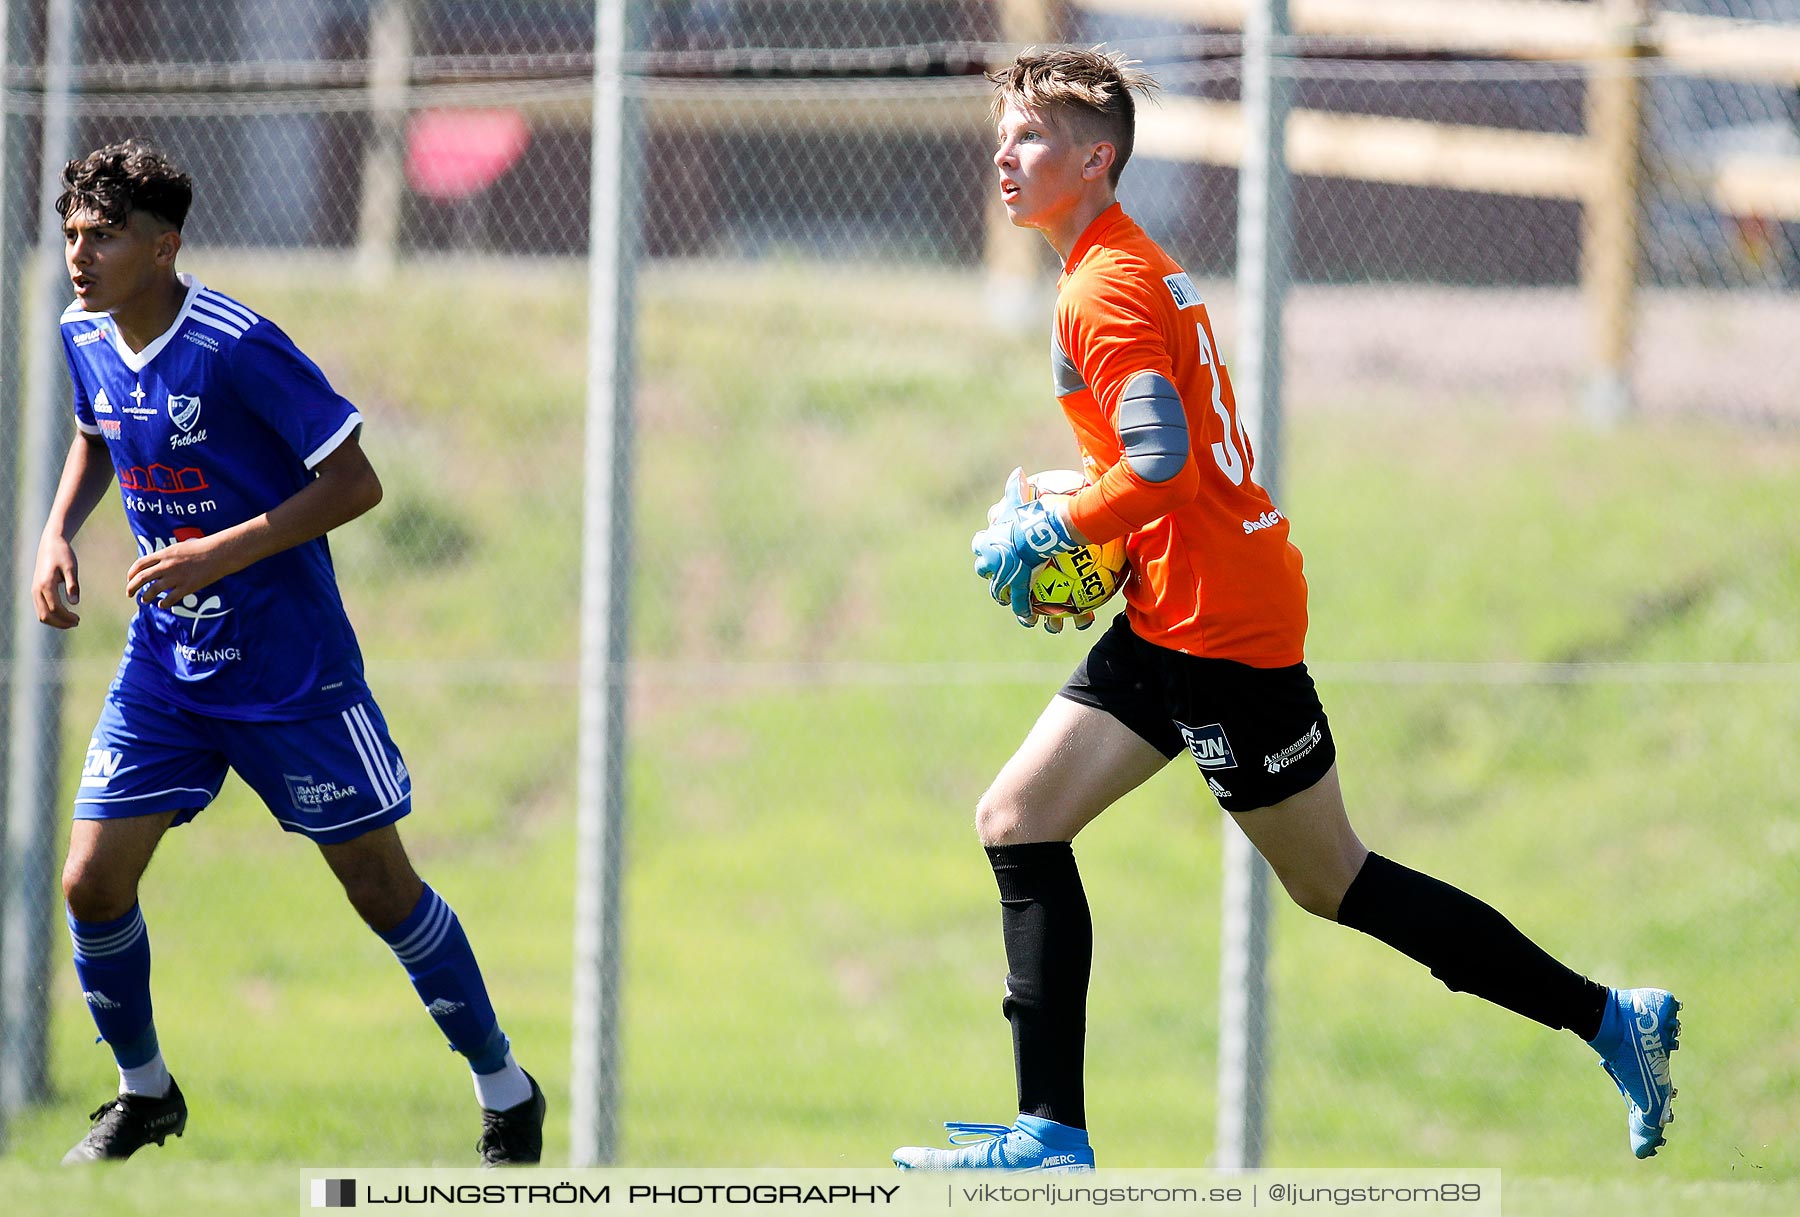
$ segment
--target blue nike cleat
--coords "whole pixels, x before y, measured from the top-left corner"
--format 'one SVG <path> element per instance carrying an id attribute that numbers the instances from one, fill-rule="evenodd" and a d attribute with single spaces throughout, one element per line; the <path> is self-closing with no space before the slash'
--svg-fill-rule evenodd
<path id="1" fill-rule="evenodd" d="M 1600 1031 L 1591 1044 L 1602 1056 L 1602 1066 L 1618 1086 L 1628 1105 L 1628 1127 L 1632 1151 L 1638 1159 L 1651 1157 L 1664 1142 L 1664 1127 L 1673 1121 L 1672 1103 L 1677 1093 L 1671 1082 L 1669 1054 L 1678 1049 L 1680 1002 L 1668 991 L 1653 988 L 1613 989 Z"/>
<path id="2" fill-rule="evenodd" d="M 1021 1114 L 1013 1126 L 948 1121 L 945 1126 L 954 1149 L 904 1147 L 894 1151 L 893 1162 L 902 1169 L 941 1170 L 976 1169 L 1055 1173 L 1089 1172 L 1094 1169 L 1094 1156 L 1086 1131 L 1043 1118 Z"/>

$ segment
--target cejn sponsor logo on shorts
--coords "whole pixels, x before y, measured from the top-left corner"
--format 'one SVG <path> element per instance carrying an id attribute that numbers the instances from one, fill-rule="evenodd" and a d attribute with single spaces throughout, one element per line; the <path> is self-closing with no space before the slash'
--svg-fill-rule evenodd
<path id="1" fill-rule="evenodd" d="M 1221 725 L 1216 723 L 1198 727 L 1177 723 L 1189 750 L 1202 770 L 1218 770 L 1235 769 L 1237 765 L 1233 751 Z"/>
<path id="2" fill-rule="evenodd" d="M 1254 520 L 1245 520 L 1241 522 L 1245 535 L 1250 535 L 1257 531 L 1271 528 L 1280 523 L 1284 518 L 1278 510 L 1271 509 Z"/>
<path id="3" fill-rule="evenodd" d="M 1264 758 L 1265 768 L 1269 774 L 1276 774 L 1302 759 L 1317 747 L 1322 741 L 1322 727 L 1316 720 L 1307 733 L 1298 740 L 1276 753 Z"/>
<path id="4" fill-rule="evenodd" d="M 120 752 L 102 747 L 98 738 L 91 738 L 87 751 L 80 784 L 84 788 L 106 786 L 121 768 L 124 756 Z"/>
<path id="5" fill-rule="evenodd" d="M 333 781 L 316 781 L 312 775 L 295 775 L 283 773 L 284 780 L 287 785 L 293 807 L 299 812 L 316 812 L 343 800 L 359 795 L 359 789 L 353 785 L 340 785 Z"/>

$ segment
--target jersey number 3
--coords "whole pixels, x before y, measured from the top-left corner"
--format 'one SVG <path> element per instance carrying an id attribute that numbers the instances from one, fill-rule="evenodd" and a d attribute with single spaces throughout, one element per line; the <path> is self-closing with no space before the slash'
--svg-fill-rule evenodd
<path id="1" fill-rule="evenodd" d="M 1246 473 L 1246 463 L 1237 445 L 1244 443 L 1240 431 L 1237 444 L 1233 442 L 1235 421 L 1223 400 L 1223 380 L 1209 334 L 1204 325 L 1196 323 L 1201 359 L 1211 372 L 1211 405 L 1220 421 L 1223 433 L 1222 441 L 1211 444 L 1211 452 L 1219 468 L 1234 486 L 1242 486 Z"/>

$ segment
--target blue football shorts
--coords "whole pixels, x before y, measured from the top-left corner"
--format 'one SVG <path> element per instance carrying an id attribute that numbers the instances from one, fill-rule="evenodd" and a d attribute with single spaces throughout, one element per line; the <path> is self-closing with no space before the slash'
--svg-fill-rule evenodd
<path id="1" fill-rule="evenodd" d="M 337 713 L 295 721 L 239 721 L 203 715 L 159 702 L 143 691 L 115 684 L 109 693 L 90 741 L 74 809 L 75 819 L 120 819 L 175 811 L 177 825 L 191 820 L 216 797 L 230 769 L 258 793 L 282 828 L 326 845 L 345 842 L 404 817 L 411 809 L 411 777 L 372 698 Z"/>

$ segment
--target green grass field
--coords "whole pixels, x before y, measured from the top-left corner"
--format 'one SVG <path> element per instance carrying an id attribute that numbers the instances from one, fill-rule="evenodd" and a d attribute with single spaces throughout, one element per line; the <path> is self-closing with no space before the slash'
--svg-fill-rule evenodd
<path id="1" fill-rule="evenodd" d="M 1331 713 L 1354 817 L 1370 846 L 1480 893 L 1569 963 L 1608 981 L 1672 986 L 1688 1002 L 1672 1146 L 1650 1164 L 1629 1159 L 1619 1101 L 1585 1047 L 1443 988 L 1379 944 L 1282 907 L 1277 913 L 1272 1164 L 1502 1167 L 1510 1214 L 1800 1212 L 1800 949 L 1791 930 L 1799 900 L 1800 437 L 1695 421 L 1642 424 L 1608 434 L 1472 393 L 1462 401 L 1375 399 L 1293 404 L 1284 499 L 1313 589 L 1310 656 Z M 1083 646 L 1012 626 L 968 575 L 967 536 L 1007 469 L 1073 463 L 1049 390 L 1041 335 L 997 336 L 982 326 L 975 279 L 793 267 L 664 269 L 644 281 L 635 503 L 633 707 L 627 873 L 622 1160 L 633 1165 L 879 1166 L 892 1145 L 933 1139 L 943 1118 L 1005 1119 L 1012 1080 L 992 883 L 970 828 L 974 801 Z M 348 291 L 326 270 L 196 262 L 202 277 L 277 318 L 363 408 L 388 500 L 333 541 L 376 689 L 415 776 L 417 811 L 404 827 L 423 871 L 462 914 L 519 1054 L 550 1092 L 549 1158 L 566 1153 L 576 627 L 584 325 L 579 274 L 415 270 L 382 297 Z M 132 1172 L 71 1181 L 52 1168 L 112 1078 L 65 964 L 55 980 L 54 1099 L 12 1122 L 0 1186 L 35 1212 L 251 1213 L 292 1205 L 297 1165 L 467 1164 L 477 1129 L 464 1070 L 443 1048 L 383 945 L 359 925 L 317 860 L 233 783 L 217 805 L 167 841 L 146 884 L 162 1042 L 194 1109 L 188 1136 Z M 1221 817 L 1189 767 L 1175 765 L 1095 825 L 1078 846 L 1097 926 L 1089 1053 L 1090 1123 L 1108 1166 L 1203 1166 L 1212 1144 Z M 103 605 L 131 552 L 110 507 L 82 537 L 88 619 L 75 640 L 65 738 L 70 786 L 118 644 L 124 601 Z M 1548 681 L 1539 662 L 1596 664 Z"/>

